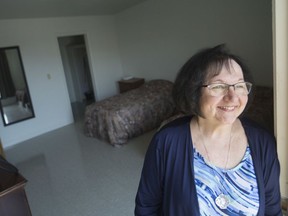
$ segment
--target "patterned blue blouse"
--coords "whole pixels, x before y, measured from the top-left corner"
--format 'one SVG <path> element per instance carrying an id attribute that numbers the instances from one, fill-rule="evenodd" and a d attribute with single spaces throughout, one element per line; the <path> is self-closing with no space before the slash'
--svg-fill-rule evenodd
<path id="1" fill-rule="evenodd" d="M 257 183 L 253 164 L 249 146 L 248 146 L 241 162 L 234 168 L 227 170 L 217 167 L 208 163 L 198 151 L 194 147 L 194 158 L 195 180 L 200 211 L 201 216 L 215 215 L 219 215 L 240 216 L 238 215 L 252 216 L 257 215 L 259 207 L 259 199 Z M 228 195 L 229 199 L 229 206 L 225 209 L 220 209 L 215 203 L 215 199 L 221 194 Z"/>
<path id="2" fill-rule="evenodd" d="M 195 180 L 194 157 L 190 126 L 191 116 L 177 119 L 163 127 L 160 131 L 155 134 L 146 153 L 141 176 L 135 202 L 135 210 L 134 214 L 138 216 L 150 215 L 157 216 L 200 216 L 199 202 Z M 236 212 L 242 211 L 247 215 L 256 214 L 257 210 L 250 209 L 251 198 L 256 194 L 259 196 L 259 201 L 258 216 L 282 216 L 281 207 L 281 201 L 279 181 L 280 167 L 279 161 L 277 155 L 275 137 L 259 127 L 247 119 L 240 119 L 246 135 L 249 145 L 249 160 L 253 159 L 253 167 L 251 162 L 247 162 L 243 168 L 234 174 L 234 169 L 228 171 L 228 177 L 222 187 L 227 188 L 227 184 L 232 185 L 235 192 L 232 197 L 237 202 L 239 206 L 229 207 L 221 214 L 238 215 Z M 257 185 L 251 183 L 252 187 L 247 186 L 246 179 L 242 180 L 245 176 L 254 176 L 256 172 L 257 180 Z M 211 193 L 206 193 L 206 197 L 211 197 L 210 205 L 214 205 L 215 193 L 221 192 L 217 187 L 212 189 Z M 201 214 L 204 215 L 203 210 L 210 204 L 204 203 L 201 199 Z M 207 172 L 204 180 L 215 178 Z M 249 204 L 249 210 L 245 209 L 246 204 L 243 200 L 244 196 Z M 249 188 L 247 196 L 241 188 Z M 214 216 L 215 214 L 206 213 Z M 251 195 L 251 191 L 255 194 Z"/>

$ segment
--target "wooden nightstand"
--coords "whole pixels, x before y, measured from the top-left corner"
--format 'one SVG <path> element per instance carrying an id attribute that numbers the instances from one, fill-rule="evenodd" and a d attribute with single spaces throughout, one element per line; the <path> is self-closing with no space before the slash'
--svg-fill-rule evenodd
<path id="1" fill-rule="evenodd" d="M 0 162 L 1 160 L 0 167 L 1 174 L 0 183 L 0 215 L 23 216 L 32 216 L 31 212 L 24 187 L 25 187 L 27 180 L 18 172 L 16 167 L 9 163 L 0 155 Z"/>
<path id="2" fill-rule="evenodd" d="M 121 93 L 140 87 L 143 83 L 144 85 L 145 79 L 143 78 L 130 78 L 132 79 L 118 81 L 120 93 Z"/>

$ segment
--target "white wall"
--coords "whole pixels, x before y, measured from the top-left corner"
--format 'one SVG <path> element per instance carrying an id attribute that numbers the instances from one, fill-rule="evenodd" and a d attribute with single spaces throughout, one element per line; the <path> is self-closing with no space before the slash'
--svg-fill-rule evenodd
<path id="1" fill-rule="evenodd" d="M 36 117 L 19 123 L 4 127 L 1 118 L 0 127 L 0 135 L 2 143 L 5 148 L 27 139 L 66 125 L 73 122 L 73 117 L 70 104 L 57 38 L 59 36 L 86 34 L 87 38 L 88 53 L 91 63 L 91 67 L 93 74 L 94 91 L 98 100 L 113 95 L 117 92 L 117 81 L 123 76 L 120 61 L 115 32 L 113 16 L 100 16 L 98 17 L 85 17 L 63 18 L 39 19 L 0 20 L 0 27 L 1 31 L 0 38 L 0 47 L 14 46 L 19 45 L 20 49 L 35 113 Z M 47 78 L 50 74 L 51 79 Z"/>
<path id="2" fill-rule="evenodd" d="M 116 24 L 124 74 L 144 77 L 148 79 L 163 78 L 174 80 L 176 73 L 186 60 L 197 51 L 202 48 L 216 45 L 220 43 L 225 43 L 230 47 L 231 51 L 235 52 L 246 60 L 248 65 L 253 73 L 258 84 L 271 86 L 273 85 L 272 42 L 272 23 L 271 0 L 216 0 L 149 0 L 121 13 L 116 16 Z"/>

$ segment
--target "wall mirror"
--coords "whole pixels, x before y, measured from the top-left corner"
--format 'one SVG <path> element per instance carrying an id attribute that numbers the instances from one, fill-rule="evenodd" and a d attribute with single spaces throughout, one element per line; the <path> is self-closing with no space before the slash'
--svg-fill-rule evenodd
<path id="1" fill-rule="evenodd" d="M 1 113 L 4 125 L 6 126 L 25 120 L 35 117 L 31 99 L 27 83 L 23 65 L 21 57 L 19 46 L 15 46 L 11 47 L 0 48 L 0 105 Z"/>

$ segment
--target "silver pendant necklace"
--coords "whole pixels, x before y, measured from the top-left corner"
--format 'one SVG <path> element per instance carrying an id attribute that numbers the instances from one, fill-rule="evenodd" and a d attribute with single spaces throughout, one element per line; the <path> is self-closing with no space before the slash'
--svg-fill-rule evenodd
<path id="1" fill-rule="evenodd" d="M 221 194 L 216 197 L 214 201 L 215 201 L 216 205 L 221 209 L 226 209 L 229 205 L 231 202 L 230 196 L 225 194 L 222 192 Z M 231 138 L 232 131 L 233 125 L 232 125 L 230 133 L 228 148 L 228 152 L 227 153 L 225 165 L 224 169 L 226 170 L 230 154 Z M 209 157 L 209 156 L 204 140 L 201 136 L 202 144 L 204 148 L 205 152 L 206 153 L 209 164 L 213 164 L 212 163 Z M 216 176 L 215 171 L 213 167 L 211 167 L 214 174 L 219 184 L 220 185 L 224 188 L 223 186 Z M 200 126 L 199 125 L 198 120 L 196 120 L 197 122 L 199 134 L 201 135 Z M 223 178 L 226 178 L 226 173 L 225 173 Z"/>
<path id="2" fill-rule="evenodd" d="M 229 206 L 230 202 L 230 198 L 229 196 L 222 193 L 223 194 L 218 195 L 215 200 L 216 205 L 221 209 L 225 209 Z"/>

